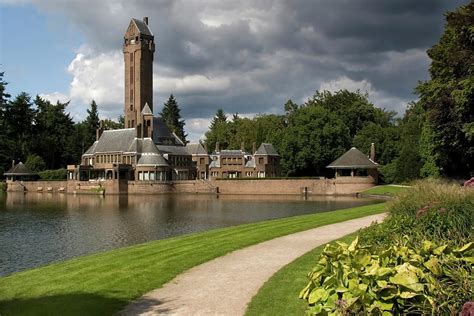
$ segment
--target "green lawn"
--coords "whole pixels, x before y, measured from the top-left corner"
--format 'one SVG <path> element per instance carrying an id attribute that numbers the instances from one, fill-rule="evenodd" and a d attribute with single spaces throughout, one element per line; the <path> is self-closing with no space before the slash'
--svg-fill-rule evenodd
<path id="1" fill-rule="evenodd" d="M 0 315 L 109 315 L 120 310 L 131 300 L 138 297 L 151 290 L 159 287 L 187 269 L 232 251 L 267 240 L 284 235 L 316 227 L 383 212 L 384 203 L 323 213 L 299 216 L 231 227 L 151 242 L 97 254 L 85 256 L 0 278 Z"/>
<path id="2" fill-rule="evenodd" d="M 317 260 L 325 245 L 316 248 L 282 268 L 267 281 L 253 298 L 246 312 L 246 316 L 277 315 L 304 315 L 307 301 L 299 299 L 299 292 L 307 285 L 308 281 L 307 275 L 313 268 Z M 339 239 L 347 243 L 353 240 L 358 233 L 354 233 Z"/>
<path id="3" fill-rule="evenodd" d="M 369 189 L 365 191 L 359 193 L 362 193 L 360 194 L 379 195 L 392 196 L 397 193 L 407 189 L 409 187 L 404 186 L 388 185 L 381 185 Z"/>

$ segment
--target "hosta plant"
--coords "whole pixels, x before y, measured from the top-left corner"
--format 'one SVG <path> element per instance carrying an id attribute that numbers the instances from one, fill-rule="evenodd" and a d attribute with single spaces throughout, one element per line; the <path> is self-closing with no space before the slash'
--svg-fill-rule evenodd
<path id="1" fill-rule="evenodd" d="M 469 243 L 460 248 L 452 249 L 446 245 L 436 245 L 432 242 L 426 240 L 418 250 L 405 246 L 392 246 L 376 253 L 371 252 L 371 248 L 359 246 L 357 237 L 350 245 L 339 242 L 335 245 L 327 245 L 313 270 L 309 274 L 310 283 L 300 292 L 300 298 L 308 301 L 308 313 L 312 315 L 361 315 L 426 314 L 456 314 L 466 301 L 472 300 L 474 293 L 472 276 L 474 260 L 473 253 L 474 243 Z M 459 279 L 452 273 L 464 271 L 465 284 L 459 284 Z M 453 285 L 459 289 L 458 293 L 453 293 Z"/>

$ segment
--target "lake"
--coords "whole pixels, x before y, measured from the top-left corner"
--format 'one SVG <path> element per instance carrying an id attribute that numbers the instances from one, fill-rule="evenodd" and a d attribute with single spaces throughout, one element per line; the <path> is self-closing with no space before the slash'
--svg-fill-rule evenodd
<path id="1" fill-rule="evenodd" d="M 265 220 L 327 211 L 376 203 L 381 202 L 377 200 L 349 197 L 316 196 L 305 199 L 299 196 L 287 196 L 195 195 L 120 195 L 114 196 L 53 194 L 49 193 L 0 193 L 0 276 L 19 271 L 78 256 L 169 237 L 218 228 Z"/>

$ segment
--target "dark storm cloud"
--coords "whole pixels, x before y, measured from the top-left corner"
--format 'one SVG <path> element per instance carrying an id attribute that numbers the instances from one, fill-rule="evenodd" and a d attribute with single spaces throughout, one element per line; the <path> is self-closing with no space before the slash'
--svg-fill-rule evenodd
<path id="1" fill-rule="evenodd" d="M 68 15 L 73 23 L 84 33 L 90 46 L 100 53 L 119 49 L 130 17 L 150 16 L 150 26 L 155 35 L 157 46 L 155 62 L 162 75 L 177 78 L 195 75 L 231 82 L 227 89 L 166 91 L 161 87 L 156 87 L 156 105 L 161 105 L 170 93 L 176 93 L 186 118 L 211 117 L 220 106 L 230 113 L 260 113 L 282 109 L 284 103 L 289 97 L 298 102 L 311 95 L 323 83 L 346 77 L 355 82 L 369 82 L 385 107 L 401 111 L 403 102 L 416 99 L 413 90 L 418 80 L 426 80 L 429 61 L 424 51 L 439 40 L 444 24 L 444 13 L 466 2 L 457 0 L 403 0 L 381 1 L 377 0 L 339 1 L 330 0 L 314 1 L 302 0 L 272 1 L 130 1 L 66 2 L 64 1 L 38 1 L 38 6 L 48 12 L 58 12 Z"/>

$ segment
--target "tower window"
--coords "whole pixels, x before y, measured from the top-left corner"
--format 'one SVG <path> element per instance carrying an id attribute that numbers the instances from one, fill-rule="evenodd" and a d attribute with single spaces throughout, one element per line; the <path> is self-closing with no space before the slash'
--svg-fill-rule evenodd
<path id="1" fill-rule="evenodd" d="M 131 123 L 131 127 L 134 128 L 135 127 L 134 124 L 134 120 L 132 120 Z"/>
<path id="2" fill-rule="evenodd" d="M 130 53 L 130 62 L 133 62 L 133 53 Z"/>
<path id="3" fill-rule="evenodd" d="M 130 102 L 133 102 L 133 91 L 134 90 L 130 89 Z"/>
<path id="4" fill-rule="evenodd" d="M 134 79 L 134 75 L 133 77 L 134 73 L 133 66 L 131 66 L 130 69 L 130 82 L 133 83 Z"/>
<path id="5" fill-rule="evenodd" d="M 130 111 L 133 111 L 133 104 L 130 104 Z"/>
<path id="6" fill-rule="evenodd" d="M 147 120 L 147 126 L 150 126 L 150 120 Z"/>

